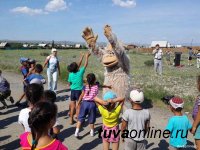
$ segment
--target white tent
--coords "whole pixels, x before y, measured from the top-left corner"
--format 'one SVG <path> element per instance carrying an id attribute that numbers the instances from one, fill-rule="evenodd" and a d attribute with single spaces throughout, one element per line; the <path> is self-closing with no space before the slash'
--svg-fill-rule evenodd
<path id="1" fill-rule="evenodd" d="M 151 47 L 155 47 L 158 43 L 160 47 L 165 48 L 171 47 L 171 44 L 167 41 L 153 41 L 152 40 Z"/>

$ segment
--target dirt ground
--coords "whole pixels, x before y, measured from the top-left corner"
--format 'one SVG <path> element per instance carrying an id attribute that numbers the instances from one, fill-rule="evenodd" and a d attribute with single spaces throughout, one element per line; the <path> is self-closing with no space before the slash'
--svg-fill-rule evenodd
<path id="1" fill-rule="evenodd" d="M 100 150 L 102 149 L 102 139 L 98 138 L 98 134 L 97 130 L 102 126 L 102 120 L 99 115 L 96 122 L 95 129 L 96 133 L 94 137 L 90 137 L 89 132 L 89 128 L 86 122 L 83 127 L 80 133 L 81 139 L 76 139 L 74 136 L 75 129 L 75 125 L 69 125 L 69 120 L 67 116 L 69 103 L 69 99 L 65 98 L 70 96 L 70 92 L 66 89 L 66 85 L 62 83 L 58 84 L 59 93 L 57 96 L 57 103 L 59 112 L 58 113 L 58 119 L 60 124 L 62 128 L 60 133 L 59 138 L 70 150 L 89 150 L 93 149 Z M 0 110 L 0 150 L 9 150 L 20 149 L 19 140 L 19 136 L 23 131 L 22 127 L 17 122 L 20 109 L 10 104 L 10 102 L 6 102 L 11 106 L 6 110 Z M 151 120 L 151 127 L 155 129 L 164 129 L 167 123 L 168 119 L 172 114 L 167 108 L 159 108 L 150 106 Z M 4 72 L 3 74 L 11 84 L 12 94 L 15 100 L 17 100 L 22 92 L 22 76 L 11 72 Z M 166 150 L 169 148 L 168 139 L 164 139 L 161 135 L 161 139 L 157 136 L 156 138 L 150 138 L 146 139 L 147 145 L 147 149 L 152 150 Z M 188 150 L 194 149 L 194 141 L 193 137 L 189 132 L 188 139 Z M 123 150 L 123 143 L 120 143 L 120 150 Z M 192 120 L 189 113 L 190 118 L 192 122 Z M 0 103 L 0 107 L 2 106 Z M 46 84 L 45 87 L 46 89 Z"/>

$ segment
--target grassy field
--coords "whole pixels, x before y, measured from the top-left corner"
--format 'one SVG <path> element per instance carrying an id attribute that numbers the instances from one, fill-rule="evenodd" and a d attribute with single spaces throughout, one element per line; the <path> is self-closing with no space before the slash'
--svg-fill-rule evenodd
<path id="1" fill-rule="evenodd" d="M 181 63 L 185 67 L 178 68 L 171 66 L 167 66 L 164 58 L 163 63 L 163 76 L 155 75 L 152 65 L 147 66 L 144 62 L 152 60 L 152 55 L 144 53 L 138 53 L 133 50 L 129 52 L 129 56 L 131 61 L 131 70 L 132 84 L 137 87 L 144 88 L 146 98 L 154 104 L 160 106 L 164 106 L 160 99 L 164 96 L 168 94 L 173 94 L 178 95 L 184 98 L 186 102 L 185 109 L 187 110 L 191 110 L 195 97 L 198 93 L 196 89 L 196 76 L 199 75 L 199 71 L 196 67 L 196 60 L 193 61 L 194 66 L 187 66 L 187 54 L 183 54 Z M 20 73 L 19 70 L 20 63 L 19 60 L 20 57 L 27 57 L 35 59 L 40 63 L 44 63 L 46 56 L 41 55 L 45 53 L 50 53 L 50 50 L 4 50 L 0 50 L 0 69 L 3 70 L 12 71 Z M 68 74 L 67 69 L 66 70 L 68 64 L 74 61 L 78 61 L 80 52 L 85 50 L 59 50 L 58 55 L 60 60 L 61 66 L 61 75 L 60 80 L 66 82 Z M 103 83 L 103 78 L 104 68 L 100 63 L 95 56 L 91 56 L 88 68 L 86 74 L 90 72 L 95 73 L 99 81 Z M 46 69 L 43 74 L 46 75 Z"/>

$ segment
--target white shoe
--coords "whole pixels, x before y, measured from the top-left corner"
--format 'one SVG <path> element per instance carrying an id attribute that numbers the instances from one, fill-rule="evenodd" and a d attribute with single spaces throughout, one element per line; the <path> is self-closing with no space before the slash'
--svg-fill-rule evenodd
<path id="1" fill-rule="evenodd" d="M 79 132 L 75 132 L 75 137 L 79 137 Z"/>
<path id="2" fill-rule="evenodd" d="M 90 132 L 90 136 L 92 136 L 93 138 L 94 134 L 94 130 L 91 130 Z"/>

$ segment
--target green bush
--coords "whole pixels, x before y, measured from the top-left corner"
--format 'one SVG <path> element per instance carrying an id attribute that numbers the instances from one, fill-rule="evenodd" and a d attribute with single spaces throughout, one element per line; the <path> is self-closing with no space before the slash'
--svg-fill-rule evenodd
<path id="1" fill-rule="evenodd" d="M 154 65 L 154 61 L 152 60 L 148 60 L 144 62 L 145 65 L 149 67 L 153 66 Z"/>
<path id="2" fill-rule="evenodd" d="M 40 56 L 48 56 L 51 55 L 47 52 L 42 52 L 41 51 Z"/>

